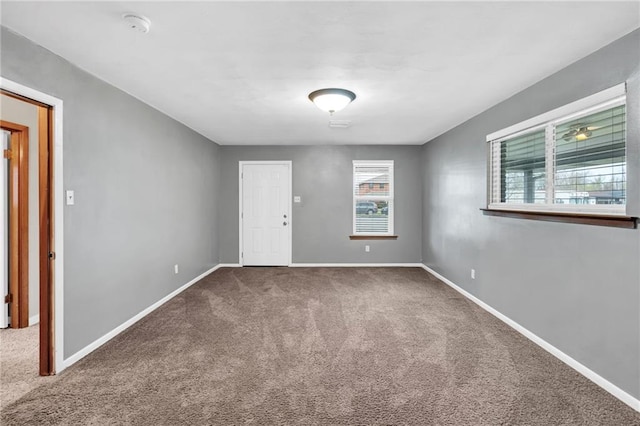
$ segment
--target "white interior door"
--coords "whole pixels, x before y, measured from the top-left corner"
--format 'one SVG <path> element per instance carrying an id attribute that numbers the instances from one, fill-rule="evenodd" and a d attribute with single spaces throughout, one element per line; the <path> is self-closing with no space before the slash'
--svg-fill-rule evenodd
<path id="1" fill-rule="evenodd" d="M 264 163 L 260 162 L 240 162 L 241 194 L 241 264 L 249 266 L 282 266 L 289 265 L 291 261 L 291 162 Z"/>
<path id="2" fill-rule="evenodd" d="M 9 292 L 8 267 L 8 173 L 8 161 L 3 155 L 0 159 L 0 239 L 1 243 L 0 248 L 0 279 L 2 282 L 0 298 L 0 303 L 2 307 L 0 310 L 0 328 L 7 328 L 9 324 L 9 319 L 8 314 L 9 304 L 5 302 L 5 297 Z M 2 151 L 9 149 L 10 139 L 10 133 L 2 129 Z"/>

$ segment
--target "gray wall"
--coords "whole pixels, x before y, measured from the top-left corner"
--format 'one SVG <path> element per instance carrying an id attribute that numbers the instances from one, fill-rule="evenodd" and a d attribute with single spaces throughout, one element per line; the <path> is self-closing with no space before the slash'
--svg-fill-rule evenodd
<path id="1" fill-rule="evenodd" d="M 301 195 L 303 203 L 293 205 L 293 250 L 292 255 L 294 263 L 410 262 L 421 262 L 421 245 L 420 236 L 421 218 L 420 147 L 416 146 L 268 146 L 222 146 L 221 177 L 224 184 L 221 189 L 220 224 L 220 247 L 221 263 L 238 263 L 238 208 L 238 162 L 254 160 L 291 160 L 293 165 L 293 195 Z M 372 241 L 350 241 L 349 236 L 352 232 L 352 160 L 394 160 L 395 186 L 395 232 L 398 236 L 397 240 Z M 366 253 L 364 249 L 365 244 L 371 245 L 371 252 Z"/>
<path id="2" fill-rule="evenodd" d="M 181 124 L 108 84 L 92 76 L 26 39 L 2 28 L 1 46 L 2 76 L 61 99 L 64 103 L 64 189 L 75 189 L 76 205 L 64 209 L 64 247 L 65 251 L 64 316 L 65 358 L 73 354 L 168 294 L 218 263 L 217 238 L 217 196 L 219 189 L 219 147 Z M 180 264 L 180 274 L 174 275 L 173 266 Z"/>
<path id="3" fill-rule="evenodd" d="M 635 397 L 640 398 L 640 231 L 573 224 L 564 224 L 485 216 L 478 209 L 486 206 L 487 134 L 625 81 L 628 85 L 628 214 L 637 216 L 640 212 L 640 78 L 639 73 L 640 31 L 636 31 L 551 76 L 424 145 L 422 154 L 424 203 L 422 244 L 424 263 Z M 477 280 L 470 280 L 470 268 L 476 268 Z"/>
<path id="4" fill-rule="evenodd" d="M 28 245 L 28 260 L 29 264 L 28 281 L 29 293 L 28 314 L 30 319 L 39 314 L 39 193 L 39 164 L 38 160 L 39 148 L 38 110 L 35 105 L 20 101 L 3 94 L 0 98 L 0 119 L 27 126 L 29 130 L 28 166 L 29 170 L 29 205 L 28 224 L 29 228 Z M 35 323 L 29 321 L 30 325 Z"/>

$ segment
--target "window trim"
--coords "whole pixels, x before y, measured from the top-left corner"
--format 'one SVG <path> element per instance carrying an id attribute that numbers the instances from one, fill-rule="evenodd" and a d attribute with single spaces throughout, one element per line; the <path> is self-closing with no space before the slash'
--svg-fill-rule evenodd
<path id="1" fill-rule="evenodd" d="M 525 212 L 533 213 L 537 212 L 546 213 L 604 215 L 625 216 L 627 205 L 585 205 L 553 204 L 553 198 L 555 191 L 555 162 L 548 159 L 555 160 L 553 152 L 555 148 L 555 127 L 574 119 L 626 104 L 626 82 L 615 86 L 532 118 L 487 135 L 486 142 L 488 147 L 487 190 L 487 210 Z M 500 187 L 496 188 L 494 184 L 493 174 L 495 167 L 494 145 L 509 140 L 524 134 L 544 130 L 545 134 L 545 153 L 546 199 L 544 204 L 524 203 L 493 203 L 495 193 L 500 191 Z"/>
<path id="2" fill-rule="evenodd" d="M 394 173 L 394 160 L 352 160 L 352 230 L 351 239 L 360 239 L 357 237 L 394 237 L 394 213 L 395 209 L 394 196 L 395 192 Z M 379 201 L 384 199 L 389 207 L 388 216 L 388 231 L 385 233 L 356 232 L 356 206 L 358 201 Z M 355 193 L 356 177 L 356 168 L 359 166 L 377 166 L 389 168 L 389 190 L 387 196 L 377 194 L 367 195 L 361 195 L 357 196 Z"/>

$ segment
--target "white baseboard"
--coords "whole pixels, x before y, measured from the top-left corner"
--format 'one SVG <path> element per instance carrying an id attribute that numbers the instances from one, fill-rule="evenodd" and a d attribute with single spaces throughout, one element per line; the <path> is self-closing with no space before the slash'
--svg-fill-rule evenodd
<path id="1" fill-rule="evenodd" d="M 32 326 L 39 323 L 40 317 L 39 313 L 35 315 L 29 317 L 29 326 Z"/>
<path id="2" fill-rule="evenodd" d="M 289 267 L 414 267 L 421 268 L 424 266 L 420 263 L 292 263 Z"/>
<path id="3" fill-rule="evenodd" d="M 221 263 L 206 271 L 142 311 L 119 326 L 104 335 L 69 357 L 64 360 L 64 368 L 67 368 L 86 356 L 137 322 L 197 282 L 223 266 Z"/>
<path id="4" fill-rule="evenodd" d="M 608 392 L 635 410 L 640 412 L 640 401 L 579 362 L 524 327 L 498 311 L 427 266 L 422 263 L 421 267 L 487 311 L 560 360 Z"/>
<path id="5" fill-rule="evenodd" d="M 238 263 L 224 263 L 226 264 L 221 264 L 217 265 L 217 268 L 237 268 L 242 266 Z"/>

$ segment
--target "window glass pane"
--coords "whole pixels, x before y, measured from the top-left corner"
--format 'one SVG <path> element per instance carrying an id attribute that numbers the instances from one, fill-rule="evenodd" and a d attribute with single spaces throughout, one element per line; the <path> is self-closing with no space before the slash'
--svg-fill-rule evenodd
<path id="1" fill-rule="evenodd" d="M 389 196 L 390 174 L 389 167 L 368 165 L 359 165 L 355 167 L 354 184 L 354 192 L 355 196 Z"/>
<path id="2" fill-rule="evenodd" d="M 554 177 L 555 191 L 554 203 L 559 204 L 626 204 L 625 107 L 621 105 L 607 110 L 581 117 L 557 126 L 555 130 L 556 151 L 555 156 L 555 173 Z"/>
<path id="3" fill-rule="evenodd" d="M 545 130 L 540 130 L 522 135 L 500 142 L 500 171 L 501 187 L 500 201 L 504 203 L 545 203 Z"/>
<path id="4" fill-rule="evenodd" d="M 389 232 L 389 211 L 390 203 L 386 200 L 358 200 L 356 202 L 355 213 L 356 233 L 367 233 L 371 234 L 380 233 L 385 233 Z"/>
<path id="5" fill-rule="evenodd" d="M 360 161 L 354 160 L 353 190 L 354 198 L 354 207 L 352 211 L 354 223 L 354 234 L 393 234 L 393 222 L 389 219 L 393 216 L 393 196 L 394 192 L 393 183 L 393 161 Z"/>

